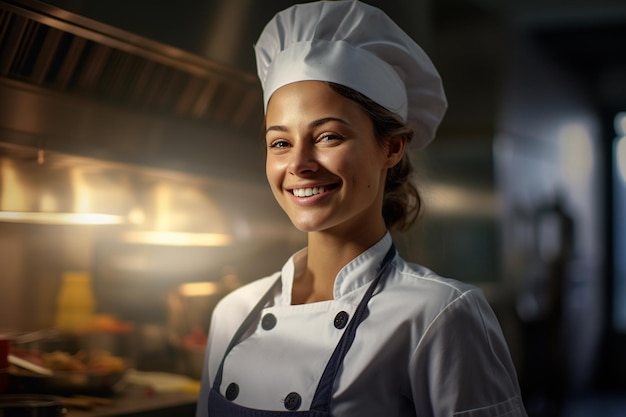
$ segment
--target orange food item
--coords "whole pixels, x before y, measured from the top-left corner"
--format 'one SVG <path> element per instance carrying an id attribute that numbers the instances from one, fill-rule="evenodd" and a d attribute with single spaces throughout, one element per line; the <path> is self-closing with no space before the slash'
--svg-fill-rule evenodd
<path id="1" fill-rule="evenodd" d="M 132 323 L 121 321 L 114 317 L 110 315 L 103 314 L 99 314 L 94 316 L 86 325 L 82 330 L 89 332 L 100 332 L 123 333 L 129 332 L 133 330 L 133 326 Z"/>
<path id="2" fill-rule="evenodd" d="M 80 372 L 87 371 L 87 365 L 77 358 L 66 352 L 58 351 L 43 354 L 44 366 L 54 371 L 71 372 Z"/>
<path id="3" fill-rule="evenodd" d="M 107 351 L 95 351 L 87 352 L 81 351 L 74 355 L 60 351 L 41 354 L 42 360 L 42 365 L 54 371 L 61 372 L 95 372 L 99 373 L 120 372 L 126 369 L 126 363 L 124 359 L 113 355 Z"/>

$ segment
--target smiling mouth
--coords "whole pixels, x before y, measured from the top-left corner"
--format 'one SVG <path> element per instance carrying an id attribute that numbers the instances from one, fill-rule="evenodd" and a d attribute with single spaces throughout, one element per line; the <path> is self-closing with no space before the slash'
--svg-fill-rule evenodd
<path id="1" fill-rule="evenodd" d="M 303 188 L 295 189 L 291 190 L 292 194 L 297 197 L 310 197 L 316 195 L 321 194 L 332 189 L 336 188 L 337 185 L 331 185 L 327 186 L 313 187 L 307 188 Z"/>

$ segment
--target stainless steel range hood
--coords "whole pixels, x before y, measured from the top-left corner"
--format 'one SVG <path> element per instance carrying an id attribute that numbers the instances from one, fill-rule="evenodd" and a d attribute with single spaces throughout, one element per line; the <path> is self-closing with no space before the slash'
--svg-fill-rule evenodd
<path id="1" fill-rule="evenodd" d="M 262 118 L 261 92 L 255 75 L 87 18 L 39 1 L 22 0 L 0 2 L 0 142 L 105 160 L 177 170 L 195 174 L 243 179 L 258 179 L 263 171 L 259 135 Z"/>

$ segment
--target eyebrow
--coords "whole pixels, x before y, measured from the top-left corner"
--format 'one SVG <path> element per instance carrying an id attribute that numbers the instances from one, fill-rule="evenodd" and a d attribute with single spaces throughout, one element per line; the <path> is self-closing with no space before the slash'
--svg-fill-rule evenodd
<path id="1" fill-rule="evenodd" d="M 343 119 L 335 117 L 327 117 L 312 121 L 309 125 L 309 128 L 315 128 L 323 125 L 330 122 L 337 122 L 346 126 L 350 126 L 349 122 Z M 266 133 L 270 131 L 275 131 L 284 132 L 288 131 L 288 127 L 281 125 L 274 125 L 266 128 Z"/>

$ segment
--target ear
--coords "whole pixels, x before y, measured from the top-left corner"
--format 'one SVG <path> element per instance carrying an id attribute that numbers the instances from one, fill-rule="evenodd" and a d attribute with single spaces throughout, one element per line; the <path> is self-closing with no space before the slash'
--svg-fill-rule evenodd
<path id="1" fill-rule="evenodd" d="M 385 139 L 385 148 L 386 156 L 387 168 L 391 168 L 400 162 L 404 154 L 407 143 L 407 137 L 403 135 L 397 136 L 390 136 Z"/>

